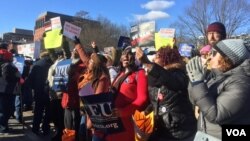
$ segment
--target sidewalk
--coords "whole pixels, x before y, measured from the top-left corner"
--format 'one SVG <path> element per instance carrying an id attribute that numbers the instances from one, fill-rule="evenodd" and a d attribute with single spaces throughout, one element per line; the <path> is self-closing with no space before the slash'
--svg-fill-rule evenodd
<path id="1" fill-rule="evenodd" d="M 32 111 L 28 111 L 23 113 L 24 117 L 24 124 L 21 124 L 17 122 L 18 121 L 14 119 L 10 119 L 9 122 L 10 133 L 6 134 L 0 135 L 0 141 L 50 141 L 51 135 L 47 135 L 47 136 L 40 135 L 38 136 L 34 134 L 31 130 L 32 126 L 32 121 L 33 115 Z M 51 134 L 53 134 L 52 131 Z"/>

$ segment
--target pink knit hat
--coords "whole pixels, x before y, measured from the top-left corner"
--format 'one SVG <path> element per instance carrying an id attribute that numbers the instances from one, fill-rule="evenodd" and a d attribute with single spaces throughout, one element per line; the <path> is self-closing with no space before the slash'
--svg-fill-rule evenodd
<path id="1" fill-rule="evenodd" d="M 200 49 L 200 54 L 203 55 L 207 55 L 210 51 L 212 48 L 210 45 L 207 45 L 203 47 Z"/>

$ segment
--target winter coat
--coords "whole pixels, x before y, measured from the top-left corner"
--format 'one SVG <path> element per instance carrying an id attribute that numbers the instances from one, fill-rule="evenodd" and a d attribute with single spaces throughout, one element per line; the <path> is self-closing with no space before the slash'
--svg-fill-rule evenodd
<path id="1" fill-rule="evenodd" d="M 105 139 L 107 140 L 105 141 L 134 141 L 135 137 L 134 130 L 134 125 L 132 119 L 132 115 L 134 114 L 135 110 L 140 110 L 138 111 L 144 110 L 148 103 L 147 79 L 147 78 L 144 70 L 139 70 L 134 72 L 133 72 L 127 76 L 125 80 L 121 83 L 118 94 L 115 101 L 115 106 L 118 110 L 123 124 L 125 129 L 123 132 L 108 135 Z M 120 73 L 119 73 L 115 80 L 113 84 L 115 84 L 118 79 L 126 73 L 122 72 Z"/>
<path id="2" fill-rule="evenodd" d="M 202 112 L 203 118 L 199 117 L 198 121 L 198 126 L 199 130 L 204 131 L 209 134 L 220 139 L 222 135 L 221 125 L 228 124 L 250 124 L 250 94 L 249 96 L 250 88 L 250 59 L 246 60 L 240 65 L 235 68 L 228 71 L 224 73 L 217 71 L 211 70 L 211 78 L 207 79 L 207 83 L 203 82 L 195 85 L 190 84 L 189 91 L 190 98 L 193 103 L 198 106 L 201 112 Z M 204 126 L 201 127 L 201 120 L 203 120 Z"/>
<path id="3" fill-rule="evenodd" d="M 21 75 L 18 70 L 14 65 L 13 63 L 9 62 L 4 62 L 6 63 L 1 63 L 0 70 L 0 95 L 6 95 L 16 94 L 20 94 L 20 86 L 19 81 L 21 77 Z"/>
<path id="4" fill-rule="evenodd" d="M 80 104 L 78 90 L 78 79 L 81 74 L 86 70 L 86 66 L 79 61 L 77 64 L 71 64 L 69 70 L 68 74 L 69 76 L 69 80 L 67 86 L 67 92 L 65 92 L 63 93 L 62 102 L 62 107 L 65 108 L 74 109 L 78 109 L 80 108 Z"/>
<path id="5" fill-rule="evenodd" d="M 155 115 L 155 123 L 156 129 L 152 136 L 151 136 L 150 140 L 159 140 L 163 139 L 165 140 L 169 139 L 173 140 L 175 139 L 179 140 L 187 138 L 194 135 L 196 131 L 196 120 L 194 114 L 193 108 L 191 103 L 189 100 L 187 90 L 188 82 L 188 78 L 184 69 L 182 69 L 183 66 L 179 64 L 172 65 L 176 67 L 165 69 L 157 64 L 153 64 L 152 70 L 148 72 L 149 89 L 149 93 L 151 104 L 147 109 L 153 108 Z M 158 100 L 159 104 L 156 104 Z"/>
<path id="6" fill-rule="evenodd" d="M 48 71 L 52 63 L 51 59 L 49 57 L 45 57 L 45 58 L 39 60 L 35 63 L 31 69 L 31 71 L 28 77 L 28 80 L 27 80 L 32 89 L 34 89 L 35 96 L 35 100 L 40 94 L 40 96 L 44 94 L 45 90 L 46 82 L 48 74 Z M 42 97 L 44 97 L 43 95 Z"/>

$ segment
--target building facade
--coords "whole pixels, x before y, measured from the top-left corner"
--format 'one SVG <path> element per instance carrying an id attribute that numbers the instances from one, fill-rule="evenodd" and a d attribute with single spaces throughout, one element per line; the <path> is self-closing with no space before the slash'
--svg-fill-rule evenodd
<path id="1" fill-rule="evenodd" d="M 13 32 L 4 33 L 3 36 L 3 41 L 6 42 L 11 43 L 9 42 L 22 43 L 28 43 L 33 42 L 33 32 L 32 30 L 28 30 L 24 29 L 15 28 L 14 27 Z"/>
<path id="2" fill-rule="evenodd" d="M 39 15 L 38 18 L 35 23 L 34 32 L 34 41 L 39 41 L 43 38 L 43 34 L 44 34 L 46 28 L 47 28 L 51 25 L 50 20 L 51 18 L 60 17 L 61 23 L 63 28 L 65 21 L 70 22 L 74 22 L 79 21 L 84 24 L 90 24 L 88 25 L 95 24 L 99 24 L 99 22 L 92 20 L 85 19 L 79 18 L 72 16 L 56 13 L 47 11 Z"/>

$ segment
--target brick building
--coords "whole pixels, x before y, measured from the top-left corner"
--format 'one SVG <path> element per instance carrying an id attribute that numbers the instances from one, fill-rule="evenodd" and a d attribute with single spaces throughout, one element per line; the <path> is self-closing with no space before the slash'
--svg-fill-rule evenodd
<path id="1" fill-rule="evenodd" d="M 77 22 L 75 21 L 85 24 L 90 24 L 88 25 L 95 24 L 99 24 L 99 22 L 91 20 L 79 18 L 72 16 L 56 13 L 47 11 L 39 15 L 38 18 L 35 23 L 34 34 L 34 41 L 38 41 L 42 39 L 43 35 L 44 31 L 45 33 L 45 27 L 46 29 L 49 25 L 50 27 L 50 19 L 56 17 L 60 17 L 61 22 L 63 28 L 65 21 L 70 22 Z"/>

